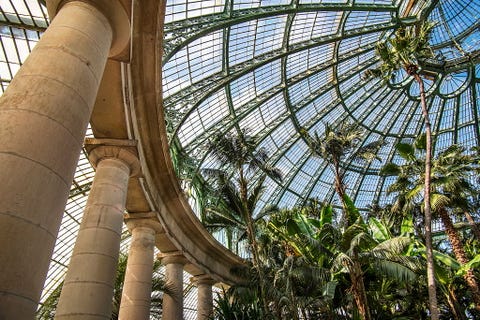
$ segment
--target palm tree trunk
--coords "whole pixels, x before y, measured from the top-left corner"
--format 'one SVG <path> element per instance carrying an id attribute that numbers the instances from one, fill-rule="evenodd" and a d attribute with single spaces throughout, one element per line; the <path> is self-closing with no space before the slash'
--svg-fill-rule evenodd
<path id="1" fill-rule="evenodd" d="M 253 264 L 258 274 L 259 279 L 260 295 L 262 305 L 266 314 L 268 311 L 268 304 L 266 300 L 265 287 L 265 281 L 262 267 L 260 264 L 258 250 L 258 245 L 256 241 L 256 237 L 255 228 L 252 216 L 252 212 L 249 212 L 248 207 L 248 197 L 247 186 L 242 166 L 239 166 L 239 179 L 240 195 L 242 203 L 243 209 L 244 218 L 246 223 L 247 231 L 247 236 L 249 241 L 249 245 L 252 252 L 253 260 Z"/>
<path id="2" fill-rule="evenodd" d="M 427 263 L 427 277 L 431 320 L 439 320 L 438 302 L 437 301 L 434 268 L 433 249 L 431 223 L 432 219 L 430 200 L 431 164 L 432 148 L 431 126 L 427 107 L 423 82 L 421 78 L 415 70 L 412 74 L 419 85 L 422 111 L 425 124 L 426 144 L 425 167 L 425 178 L 424 201 L 425 236 L 425 240 Z"/>
<path id="3" fill-rule="evenodd" d="M 473 218 L 470 214 L 469 212 L 465 211 L 464 213 L 466 217 L 472 231 L 477 239 L 478 240 L 480 240 L 480 231 L 476 223 Z"/>
<path id="4" fill-rule="evenodd" d="M 455 320 L 467 320 L 466 315 L 465 317 L 465 312 L 459 302 L 456 296 L 455 291 L 453 286 L 448 286 L 448 288 L 447 301 L 450 306 L 453 316 Z"/>
<path id="5" fill-rule="evenodd" d="M 352 289 L 356 305 L 361 316 L 362 320 L 371 320 L 371 317 L 366 296 L 366 292 L 363 277 L 363 273 L 360 264 L 358 260 L 358 256 L 356 252 L 354 252 L 353 263 L 352 269 L 350 270 L 350 274 L 352 285 Z"/>
<path id="6" fill-rule="evenodd" d="M 455 229 L 452 221 L 446 209 L 444 208 L 439 210 L 440 217 L 445 228 L 445 231 L 452 246 L 452 249 L 457 260 L 460 264 L 464 265 L 469 262 L 469 261 L 464 250 L 463 245 Z M 475 309 L 480 310 L 480 290 L 473 271 L 474 270 L 470 269 L 465 273 L 464 278 L 472 293 L 472 295 L 475 305 Z"/>
<path id="7" fill-rule="evenodd" d="M 334 170 L 335 176 L 335 189 L 340 199 L 342 206 L 342 215 L 341 219 L 340 224 L 344 226 L 345 230 L 347 228 L 349 223 L 348 220 L 347 207 L 345 203 L 344 197 L 345 193 L 345 188 L 343 183 L 342 174 L 341 176 L 339 165 L 339 161 L 334 158 L 333 161 Z"/>

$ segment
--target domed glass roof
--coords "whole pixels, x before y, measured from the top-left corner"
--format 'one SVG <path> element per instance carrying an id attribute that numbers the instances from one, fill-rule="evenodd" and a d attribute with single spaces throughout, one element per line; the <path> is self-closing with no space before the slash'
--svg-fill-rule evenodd
<path id="1" fill-rule="evenodd" d="M 392 149 L 399 140 L 411 140 L 423 132 L 423 121 L 420 110 L 417 86 L 404 74 L 400 74 L 394 83 L 384 86 L 377 80 L 362 81 L 362 72 L 379 64 L 372 49 L 378 40 L 389 37 L 401 22 L 412 23 L 425 17 L 438 22 L 430 40 L 437 56 L 425 66 L 431 76 L 426 81 L 428 101 L 435 138 L 435 153 L 454 142 L 468 147 L 479 145 L 478 115 L 479 111 L 480 69 L 478 65 L 480 44 L 480 2 L 476 0 L 366 0 L 362 1 L 205 0 L 168 0 L 164 28 L 163 85 L 164 105 L 173 156 L 188 157 L 187 166 L 178 167 L 179 175 L 187 188 L 189 179 L 203 168 L 217 166 L 205 147 L 208 139 L 217 132 L 239 131 L 247 127 L 259 140 L 259 147 L 267 147 L 271 156 L 271 162 L 283 171 L 285 178 L 282 182 L 271 179 L 265 181 L 266 188 L 261 203 L 290 207 L 311 197 L 336 202 L 333 187 L 333 174 L 324 160 L 312 157 L 305 142 L 297 132 L 302 127 L 322 135 L 325 123 L 336 126 L 345 121 L 356 122 L 365 129 L 363 144 L 382 138 L 389 143 L 378 152 L 382 162 L 375 161 L 366 166 L 350 161 L 345 162 L 347 191 L 361 209 L 376 203 L 383 204 L 389 201 L 385 191 L 393 179 L 378 176 L 381 166 L 391 161 L 399 162 Z M 0 5 L 0 95 L 4 91 L 48 25 L 48 16 L 42 0 L 3 0 Z M 42 300 L 61 282 L 67 267 L 94 172 L 82 152 L 59 233 Z M 127 241 L 123 241 L 122 250 L 126 251 Z"/>
<path id="2" fill-rule="evenodd" d="M 265 181 L 266 189 L 260 201 L 262 205 L 273 204 L 286 208 L 301 204 L 310 197 L 339 204 L 333 188 L 334 176 L 327 162 L 312 155 L 298 129 L 305 128 L 321 137 L 327 124 L 335 128 L 345 121 L 356 123 L 364 129 L 361 146 L 382 138 L 387 143 L 377 152 L 382 161 L 374 161 L 366 165 L 347 159 L 342 165 L 346 171 L 347 192 L 362 210 L 374 204 L 382 205 L 390 201 L 385 191 L 394 179 L 378 175 L 380 168 L 388 162 L 400 162 L 393 149 L 399 141 L 411 141 L 424 132 L 418 85 L 404 73 L 399 73 L 394 82 L 386 86 L 378 79 L 362 80 L 363 71 L 380 65 L 373 48 L 375 43 L 390 36 L 400 23 L 412 24 L 425 18 L 437 22 L 430 41 L 437 57 L 425 62 L 427 98 L 435 141 L 434 148 L 435 154 L 454 142 L 469 147 L 479 145 L 478 113 L 480 69 L 477 65 L 480 46 L 480 2 L 473 0 L 404 1 L 364 0 L 291 1 L 273 0 L 207 1 L 168 1 L 164 35 L 163 80 L 164 105 L 173 154 L 188 158 L 189 165 L 179 168 L 180 177 L 187 181 L 201 169 L 217 166 L 206 146 L 213 134 L 245 130 L 259 141 L 258 148 L 265 147 L 271 155 L 271 163 L 282 170 L 284 181 L 269 179 Z"/>

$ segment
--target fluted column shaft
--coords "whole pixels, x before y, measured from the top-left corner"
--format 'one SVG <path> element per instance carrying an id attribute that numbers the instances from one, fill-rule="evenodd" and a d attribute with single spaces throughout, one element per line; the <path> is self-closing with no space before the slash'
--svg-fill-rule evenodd
<path id="1" fill-rule="evenodd" d="M 151 219 L 128 219 L 126 222 L 128 227 L 131 231 L 132 237 L 128 258 L 120 306 L 119 319 L 124 320 L 149 320 L 150 311 L 154 255 L 155 235 L 160 227 L 158 222 L 156 222 Z"/>
<path id="2" fill-rule="evenodd" d="M 212 285 L 216 282 L 208 276 L 202 277 L 196 277 L 193 279 L 194 283 L 197 287 L 197 320 L 205 320 L 209 319 L 213 312 L 213 300 Z"/>
<path id="3" fill-rule="evenodd" d="M 1 199 L 0 210 L 0 319 L 33 319 L 46 276 L 51 256 L 91 112 L 112 42 L 112 26 L 100 11 L 88 3 L 73 1 L 63 6 L 3 95 L 0 100 L 0 188 Z"/>
<path id="4" fill-rule="evenodd" d="M 161 261 L 165 266 L 165 275 L 166 285 L 168 289 L 168 293 L 164 293 L 162 313 L 163 313 L 162 319 L 167 320 L 183 320 L 183 268 L 187 261 L 183 256 L 174 255 L 170 256 L 161 257 Z"/>
<path id="5" fill-rule="evenodd" d="M 97 159 L 96 165 L 97 169 L 88 199 L 82 221 L 57 307 L 55 319 L 110 319 L 115 276 L 118 261 L 120 242 L 126 199 L 128 183 L 132 168 L 131 161 L 135 159 L 134 155 L 120 148 L 112 147 L 99 147 L 90 154 L 91 159 L 94 154 Z"/>

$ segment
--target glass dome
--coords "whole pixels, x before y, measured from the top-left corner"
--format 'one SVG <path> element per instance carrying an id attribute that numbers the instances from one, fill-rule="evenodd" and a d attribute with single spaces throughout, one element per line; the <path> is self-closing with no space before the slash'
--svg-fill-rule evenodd
<path id="1" fill-rule="evenodd" d="M 168 1 L 165 22 L 163 70 L 164 105 L 173 154 L 189 155 L 189 168 L 179 168 L 181 177 L 187 180 L 202 169 L 216 165 L 205 146 L 214 134 L 245 129 L 259 140 L 258 147 L 265 147 L 271 155 L 271 163 L 283 171 L 284 181 L 269 179 L 265 181 L 266 190 L 260 201 L 263 205 L 272 204 L 284 207 L 298 206 L 311 197 L 340 205 L 333 188 L 334 176 L 327 162 L 312 155 L 305 141 L 299 134 L 300 127 L 322 136 L 326 123 L 334 128 L 347 121 L 355 123 L 364 129 L 361 146 L 382 138 L 387 143 L 377 152 L 380 159 L 363 166 L 347 158 L 342 165 L 346 171 L 347 192 L 363 211 L 375 204 L 382 205 L 390 201 L 385 191 L 394 180 L 379 175 L 380 168 L 386 163 L 401 161 L 395 156 L 394 147 L 399 141 L 412 141 L 425 130 L 421 111 L 418 86 L 412 77 L 400 73 L 395 82 L 385 86 L 377 79 L 365 80 L 361 77 L 365 70 L 380 65 L 374 50 L 375 43 L 390 36 L 401 23 L 414 23 L 423 19 L 437 21 L 430 42 L 436 57 L 425 62 L 427 100 L 435 140 L 434 149 L 435 154 L 455 142 L 468 148 L 479 144 L 478 113 L 478 51 L 480 47 L 479 26 L 480 3 L 476 1 L 371 1 L 265 1 L 243 0 L 239 1 Z"/>

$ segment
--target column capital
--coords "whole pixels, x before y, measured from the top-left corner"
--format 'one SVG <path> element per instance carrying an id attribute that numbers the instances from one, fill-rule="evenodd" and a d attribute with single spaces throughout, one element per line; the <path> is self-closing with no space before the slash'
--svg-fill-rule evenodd
<path id="1" fill-rule="evenodd" d="M 200 274 L 202 275 L 197 275 L 190 278 L 190 281 L 196 286 L 204 284 L 211 286 L 212 286 L 219 281 L 214 280 L 210 275 L 206 274 Z"/>
<path id="2" fill-rule="evenodd" d="M 130 213 L 124 215 L 124 219 L 125 223 L 130 231 L 131 232 L 136 228 L 141 227 L 148 228 L 152 229 L 155 233 L 163 233 L 164 231 L 157 217 L 157 212 L 143 212 L 141 213 Z"/>
<path id="3" fill-rule="evenodd" d="M 87 138 L 85 141 L 85 148 L 88 154 L 89 159 L 94 168 L 96 167 L 101 160 L 111 158 L 119 159 L 129 166 L 131 171 L 130 176 L 134 177 L 141 175 L 141 169 L 136 146 L 137 144 L 135 140 L 109 139 L 97 139 Z"/>
<path id="4" fill-rule="evenodd" d="M 54 16 L 58 13 L 65 4 L 73 2 L 82 2 L 91 5 L 101 12 L 109 22 L 113 32 L 113 37 L 110 52 L 110 58 L 117 58 L 125 55 L 124 53 L 130 42 L 130 20 L 129 16 L 130 0 L 47 0 L 47 8 L 50 20 L 53 20 Z"/>
<path id="5" fill-rule="evenodd" d="M 189 263 L 188 259 L 184 257 L 183 252 L 179 251 L 173 251 L 175 252 L 161 253 L 157 254 L 157 258 L 161 260 L 162 265 L 173 264 L 179 264 L 184 265 L 188 263 Z"/>

